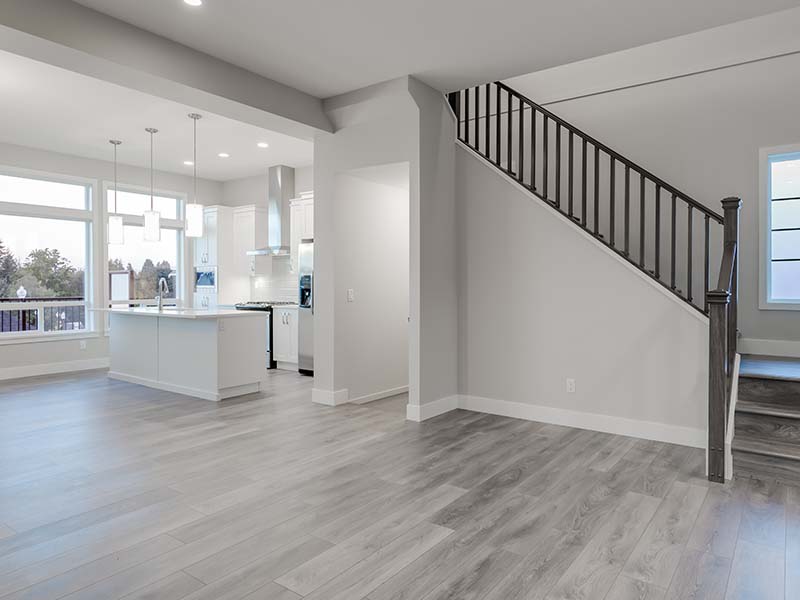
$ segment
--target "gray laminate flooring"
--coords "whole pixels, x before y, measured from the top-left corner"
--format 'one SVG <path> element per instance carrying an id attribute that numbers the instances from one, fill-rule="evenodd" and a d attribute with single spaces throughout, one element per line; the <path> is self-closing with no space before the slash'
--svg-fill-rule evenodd
<path id="1" fill-rule="evenodd" d="M 265 393 L 217 404 L 108 380 L 102 372 L 0 383 L 0 599 L 66 599 L 310 600 L 717 599 L 800 599 L 800 489 L 771 480 L 743 479 L 721 487 L 703 479 L 703 452 L 694 449 L 456 410 L 421 424 L 404 421 L 404 398 L 332 408 L 311 404 L 311 380 L 291 373 L 272 373 Z"/>

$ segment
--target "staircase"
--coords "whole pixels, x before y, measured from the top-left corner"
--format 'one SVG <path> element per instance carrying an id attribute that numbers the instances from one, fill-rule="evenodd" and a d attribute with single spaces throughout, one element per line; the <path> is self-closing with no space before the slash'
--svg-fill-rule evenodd
<path id="1" fill-rule="evenodd" d="M 770 477 L 797 484 L 800 480 L 800 361 L 759 357 L 743 357 L 736 409 L 733 449 L 734 471 L 737 477 Z"/>
<path id="2" fill-rule="evenodd" d="M 724 217 L 636 163 L 499 81 L 447 94 L 447 99 L 457 121 L 458 141 L 582 230 L 595 238 L 683 302 L 709 318 L 709 411 L 708 479 L 719 482 L 725 480 L 724 442 L 729 431 L 730 394 L 736 354 L 737 325 L 738 223 L 741 200 L 734 198 L 723 199 Z M 719 265 L 719 276 L 712 280 L 711 265 Z"/>

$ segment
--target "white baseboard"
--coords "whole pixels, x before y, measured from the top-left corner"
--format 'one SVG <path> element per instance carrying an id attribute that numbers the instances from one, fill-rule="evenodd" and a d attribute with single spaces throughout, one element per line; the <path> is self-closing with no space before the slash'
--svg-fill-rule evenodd
<path id="1" fill-rule="evenodd" d="M 425 405 L 407 405 L 407 420 L 422 421 L 458 408 L 466 410 L 597 431 L 705 449 L 707 442 L 706 430 L 626 418 L 515 402 L 464 395 L 446 397 Z"/>
<path id="2" fill-rule="evenodd" d="M 796 358 L 800 358 L 800 341 L 756 339 L 750 338 L 743 338 L 739 340 L 738 349 L 741 354 L 752 354 L 766 356 L 775 356 Z"/>
<path id="3" fill-rule="evenodd" d="M 363 404 L 387 398 L 408 392 L 408 386 L 400 386 L 402 387 L 393 388 L 355 398 L 349 401 L 352 403 L 357 404 Z"/>
<path id="4" fill-rule="evenodd" d="M 421 405 L 413 404 L 408 404 L 406 418 L 411 421 L 420 422 L 459 408 L 459 396 L 455 395 L 434 400 L 435 401 Z"/>
<path id="5" fill-rule="evenodd" d="M 224 399 L 241 395 L 258 392 L 260 388 L 260 383 L 247 384 L 223 389 L 215 392 L 182 386 L 111 371 L 109 371 L 108 376 L 109 378 L 161 390 L 193 397 L 204 400 L 217 402 Z"/>
<path id="6" fill-rule="evenodd" d="M 73 372 L 109 368 L 109 358 L 97 358 L 91 359 L 30 365 L 19 367 L 12 367 L 0 368 L 0 380 L 5 380 L 47 375 Z"/>
<path id="7" fill-rule="evenodd" d="M 312 401 L 315 403 L 330 406 L 336 406 L 350 402 L 349 395 L 349 390 L 345 388 L 343 389 L 333 391 L 314 388 L 312 390 Z"/>

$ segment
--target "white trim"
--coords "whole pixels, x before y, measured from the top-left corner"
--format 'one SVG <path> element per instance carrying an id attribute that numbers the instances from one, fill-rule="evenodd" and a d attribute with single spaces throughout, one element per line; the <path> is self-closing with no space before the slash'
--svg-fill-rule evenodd
<path id="1" fill-rule="evenodd" d="M 103 337 L 100 332 L 84 329 L 86 330 L 75 330 L 48 332 L 43 333 L 31 332 L 27 334 L 20 334 L 16 335 L 8 334 L 0 334 L 0 346 L 33 343 L 51 342 L 98 338 Z M 87 316 L 89 312 L 87 309 Z"/>
<path id="2" fill-rule="evenodd" d="M 759 246 L 758 278 L 759 282 L 759 310 L 773 310 L 796 311 L 800 310 L 800 301 L 775 300 L 770 299 L 771 277 L 770 261 L 771 257 L 771 195 L 770 180 L 768 170 L 770 156 L 780 154 L 800 153 L 800 144 L 793 144 L 762 148 L 759 149 L 759 208 L 758 212 Z"/>
<path id="3" fill-rule="evenodd" d="M 393 388 L 351 399 L 350 402 L 356 404 L 363 404 L 387 398 L 408 392 L 408 385 L 395 388 Z"/>
<path id="4" fill-rule="evenodd" d="M 342 389 L 334 391 L 314 388 L 312 390 L 312 401 L 315 403 L 328 406 L 336 406 L 350 402 L 349 401 L 349 389 Z"/>
<path id="5" fill-rule="evenodd" d="M 222 389 L 215 393 L 186 386 L 182 386 L 130 375 L 112 371 L 109 371 L 108 377 L 112 379 L 170 392 L 189 396 L 205 400 L 217 402 L 229 398 L 257 392 L 262 388 L 259 382 L 253 383 Z"/>
<path id="6" fill-rule="evenodd" d="M 424 405 L 407 405 L 407 419 L 413 421 L 422 421 L 455 409 L 460 409 L 521 419 L 596 431 L 705 449 L 707 444 L 707 435 L 704 429 L 694 428 L 593 413 L 466 395 L 446 397 Z"/>
<path id="7" fill-rule="evenodd" d="M 742 354 L 751 354 L 765 356 L 774 356 L 800 358 L 800 341 L 788 340 L 775 340 L 761 339 L 743 338 L 739 340 L 739 352 Z"/>
<path id="8" fill-rule="evenodd" d="M 724 456 L 725 480 L 732 480 L 733 476 L 733 465 L 732 446 L 735 429 L 735 413 L 738 400 L 738 384 L 741 358 L 741 354 L 736 354 L 733 374 L 732 374 L 731 397 L 727 421 L 728 427 L 725 440 L 724 449 Z M 706 475 L 708 475 L 708 459 L 706 462 Z M 708 457 L 708 452 L 706 449 L 706 457 Z"/>
<path id="9" fill-rule="evenodd" d="M 5 380 L 55 374 L 109 368 L 109 358 L 97 358 L 90 359 L 53 363 L 47 363 L 23 366 L 21 367 L 8 367 L 0 369 L 0 380 Z"/>
<path id="10" fill-rule="evenodd" d="M 454 395 L 441 398 L 431 402 L 421 405 L 408 403 L 407 408 L 407 412 L 406 417 L 408 421 L 421 422 L 459 408 L 459 396 Z"/>
<path id="11" fill-rule="evenodd" d="M 496 168 L 490 168 L 489 164 L 461 141 L 457 140 L 457 144 L 468 156 L 486 166 L 487 172 L 491 173 L 512 185 L 514 189 L 535 201 L 535 206 L 554 220 L 570 231 L 580 236 L 599 250 L 615 260 L 644 282 L 681 307 L 689 314 L 704 323 L 708 324 L 708 317 L 679 297 L 653 278 L 643 272 L 595 237 L 585 230 L 570 223 L 567 216 L 547 206 L 540 197 L 520 186 L 518 181 Z"/>

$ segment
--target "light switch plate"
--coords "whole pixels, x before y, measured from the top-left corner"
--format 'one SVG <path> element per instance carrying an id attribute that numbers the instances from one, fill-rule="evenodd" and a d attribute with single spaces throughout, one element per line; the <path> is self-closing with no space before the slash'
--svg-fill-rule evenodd
<path id="1" fill-rule="evenodd" d="M 350 302 L 354 302 L 355 296 L 354 289 L 350 288 L 348 289 L 347 290 L 347 301 Z"/>

